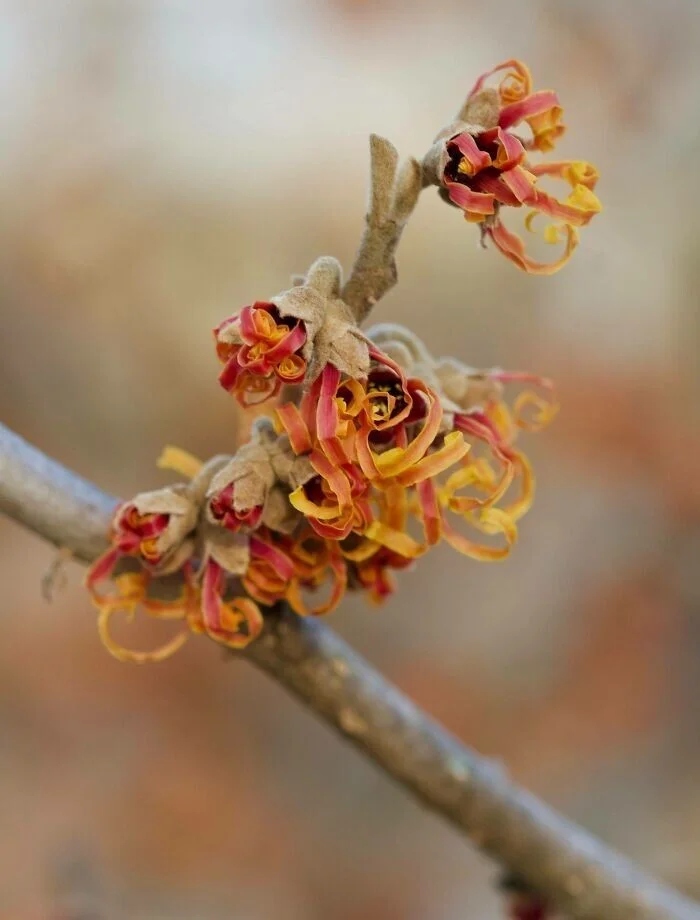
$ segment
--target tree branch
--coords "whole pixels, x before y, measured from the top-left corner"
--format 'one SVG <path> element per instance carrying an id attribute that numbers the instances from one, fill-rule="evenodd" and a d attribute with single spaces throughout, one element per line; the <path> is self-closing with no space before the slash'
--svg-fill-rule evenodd
<path id="1" fill-rule="evenodd" d="M 394 257 L 403 229 L 415 206 L 422 187 L 421 165 L 410 157 L 397 172 L 398 153 L 389 141 L 377 135 L 370 135 L 371 168 L 370 173 L 370 197 L 365 229 L 351 273 L 341 292 L 341 297 L 351 308 L 358 324 L 364 320 L 378 300 L 394 286 L 397 280 L 397 271 Z"/>
<path id="2" fill-rule="evenodd" d="M 463 746 L 376 672 L 321 622 L 302 619 L 285 610 L 267 616 L 265 632 L 242 655 L 274 678 L 426 805 L 444 816 L 501 865 L 574 917 L 583 920 L 700 920 L 700 906 L 667 887 L 509 781 L 502 768 Z M 66 547 L 82 561 L 91 561 L 104 549 L 115 500 L 46 456 L 0 424 L 0 510 L 57 546 Z"/>

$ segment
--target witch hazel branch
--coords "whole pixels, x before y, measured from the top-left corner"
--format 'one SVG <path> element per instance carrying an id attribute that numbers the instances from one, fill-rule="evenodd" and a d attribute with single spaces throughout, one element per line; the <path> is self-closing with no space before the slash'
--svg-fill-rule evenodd
<path id="1" fill-rule="evenodd" d="M 579 232 L 601 208 L 594 191 L 598 172 L 586 161 L 534 161 L 530 158 L 552 151 L 564 131 L 561 106 L 554 91 L 534 91 L 528 68 L 514 59 L 479 77 L 455 119 L 439 133 L 422 162 L 409 157 L 402 165 L 391 142 L 372 135 L 370 200 L 363 237 L 347 282 L 336 258 L 321 256 L 291 288 L 266 300 L 256 300 L 220 323 L 214 331 L 220 385 L 244 407 L 258 407 L 249 441 L 231 455 L 221 455 L 203 464 L 181 450 L 167 447 L 159 463 L 186 481 L 139 495 L 115 508 L 109 548 L 92 566 L 85 581 L 98 611 L 99 632 L 108 650 L 122 660 L 141 662 L 167 659 L 195 632 L 238 650 L 261 634 L 266 612 L 283 601 L 299 616 L 321 616 L 335 610 L 347 591 L 360 592 L 373 602 L 383 602 L 395 589 L 395 573 L 419 564 L 420 558 L 442 541 L 469 559 L 492 562 L 507 557 L 517 540 L 519 523 L 532 504 L 535 480 L 530 464 L 518 441 L 521 433 L 541 430 L 558 409 L 551 380 L 527 373 L 473 368 L 454 357 L 438 357 L 409 329 L 393 323 L 361 329 L 372 308 L 397 282 L 395 250 L 422 190 L 431 186 L 478 228 L 477 239 L 529 274 L 549 274 L 561 268 L 579 244 Z M 178 622 L 180 628 L 153 651 L 135 651 L 112 639 L 111 620 L 118 612 L 132 616 L 140 609 L 152 618 Z M 522 236 L 507 225 L 519 216 L 530 234 L 544 217 L 543 238 L 562 251 L 548 262 L 534 260 Z M 558 199 L 542 185 L 562 182 L 567 196 Z"/>

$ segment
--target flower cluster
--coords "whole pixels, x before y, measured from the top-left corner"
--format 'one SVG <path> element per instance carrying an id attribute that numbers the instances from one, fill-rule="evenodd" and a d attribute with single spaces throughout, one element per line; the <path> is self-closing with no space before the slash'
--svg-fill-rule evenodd
<path id="1" fill-rule="evenodd" d="M 525 206 L 556 221 L 547 232 L 552 239 L 564 233 L 570 255 L 578 229 L 600 208 L 592 190 L 597 174 L 585 163 L 557 163 L 535 168 L 525 159 L 527 150 L 549 151 L 563 131 L 560 108 L 553 92 L 533 93 L 528 70 L 517 62 L 508 62 L 491 72 L 507 71 L 497 90 L 485 86 L 489 73 L 477 82 L 455 126 L 446 131 L 421 166 L 415 160 L 396 178 L 394 152 L 376 160 L 401 207 L 382 211 L 382 191 L 374 188 L 367 246 L 357 264 L 371 267 L 378 252 L 385 260 L 386 277 L 368 268 L 359 307 L 350 281 L 344 289 L 340 264 L 330 256 L 318 259 L 299 283 L 271 299 L 254 301 L 214 329 L 221 384 L 244 407 L 258 407 L 250 438 L 231 456 L 218 456 L 203 464 L 178 449 L 167 448 L 160 465 L 179 472 L 187 482 L 138 495 L 115 510 L 109 547 L 88 572 L 87 583 L 98 610 L 100 635 L 112 654 L 124 660 L 151 661 L 169 657 L 194 631 L 238 650 L 257 638 L 264 626 L 263 610 L 284 602 L 301 616 L 319 616 L 334 610 L 347 591 L 359 591 L 379 603 L 394 591 L 394 576 L 443 541 L 472 560 L 491 561 L 506 558 L 517 538 L 519 521 L 531 506 L 535 482 L 529 461 L 517 444 L 520 432 L 541 430 L 558 411 L 551 381 L 525 373 L 474 369 L 453 358 L 436 358 L 408 328 L 386 323 L 361 332 L 356 319 L 395 275 L 393 256 L 399 219 L 433 172 L 444 192 L 507 255 L 529 271 L 552 271 L 525 256 L 521 242 L 502 226 L 500 216 L 503 205 Z M 180 630 L 155 652 L 131 652 L 112 637 L 111 620 L 117 610 L 132 616 L 139 607 L 155 619 L 178 621 Z M 540 189 L 538 179 L 547 175 L 562 178 L 573 187 L 569 198 L 561 203 Z M 524 121 L 531 129 L 530 140 L 519 139 L 511 129 Z"/>
<path id="2" fill-rule="evenodd" d="M 394 571 L 408 568 L 441 539 L 466 556 L 485 561 L 505 558 L 517 537 L 517 523 L 532 503 L 533 477 L 527 458 L 513 446 L 520 429 L 535 430 L 547 423 L 556 410 L 550 382 L 524 374 L 473 370 L 453 359 L 434 359 L 420 340 L 402 326 L 384 324 L 363 335 L 368 361 L 366 371 L 353 377 L 328 361 L 314 379 L 288 387 L 289 400 L 273 402 L 270 414 L 256 419 L 250 440 L 233 457 L 217 457 L 202 467 L 171 452 L 164 464 L 196 473 L 189 483 L 142 494 L 117 509 L 110 548 L 92 567 L 87 581 L 100 612 L 100 633 L 108 648 L 119 658 L 138 661 L 159 660 L 177 650 L 190 632 L 205 633 L 231 648 L 242 648 L 259 635 L 264 623 L 261 609 L 285 601 L 300 615 L 322 615 L 336 608 L 346 590 L 362 591 L 378 603 L 394 591 Z M 139 604 L 154 618 L 182 620 L 182 630 L 156 652 L 132 652 L 113 641 L 108 624 L 117 609 L 132 615 Z M 258 374 L 249 368 L 245 392 L 264 393 L 270 365 L 261 364 Z M 507 386 L 533 383 L 538 389 L 521 391 L 513 401 L 506 397 Z M 111 590 L 103 592 L 103 582 L 111 580 Z"/>
<path id="3" fill-rule="evenodd" d="M 565 131 L 559 99 L 553 91 L 534 91 L 529 70 L 521 61 L 511 60 L 501 64 L 478 79 L 456 121 L 442 132 L 427 159 L 445 198 L 463 211 L 466 220 L 480 225 L 483 239 L 489 239 L 512 262 L 529 273 L 550 274 L 565 265 L 578 243 L 578 230 L 587 224 L 602 208 L 594 191 L 599 175 L 592 165 L 583 161 L 530 162 L 529 155 L 533 151 L 545 153 L 550 152 Z M 533 231 L 535 216 L 543 215 L 550 220 L 543 229 L 544 241 L 552 244 L 564 242 L 563 254 L 552 262 L 538 262 L 527 254 L 522 238 L 503 224 L 503 208 L 528 208 L 524 226 Z M 541 180 L 548 178 L 564 182 L 569 189 L 563 201 L 542 189 Z M 502 74 L 497 88 L 486 86 L 490 77 Z M 524 126 L 529 136 L 524 137 L 515 132 Z"/>

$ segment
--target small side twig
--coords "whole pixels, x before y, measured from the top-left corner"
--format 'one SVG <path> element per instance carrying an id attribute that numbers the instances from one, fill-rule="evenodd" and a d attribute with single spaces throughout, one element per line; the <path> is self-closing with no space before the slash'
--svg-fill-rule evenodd
<path id="1" fill-rule="evenodd" d="M 377 135 L 370 135 L 371 172 L 369 204 L 365 228 L 351 273 L 341 292 L 342 299 L 350 306 L 358 323 L 362 322 L 379 299 L 393 287 L 397 279 L 395 252 L 405 225 L 415 206 L 422 187 L 421 166 L 415 159 L 409 158 L 397 172 L 398 153 L 389 141 Z"/>
<path id="2" fill-rule="evenodd" d="M 240 654 L 270 675 L 419 800 L 451 822 L 497 862 L 563 911 L 580 920 L 700 920 L 700 906 L 669 888 L 508 780 L 504 771 L 460 743 L 384 679 L 323 624 L 282 611 L 267 617 L 263 635 Z M 0 511 L 88 563 L 104 550 L 115 499 L 56 463 L 0 424 Z"/>
<path id="3" fill-rule="evenodd" d="M 64 588 L 66 583 L 65 566 L 72 558 L 72 552 L 64 547 L 57 551 L 54 557 L 41 580 L 41 589 L 43 598 L 49 603 L 52 602 L 55 592 Z"/>

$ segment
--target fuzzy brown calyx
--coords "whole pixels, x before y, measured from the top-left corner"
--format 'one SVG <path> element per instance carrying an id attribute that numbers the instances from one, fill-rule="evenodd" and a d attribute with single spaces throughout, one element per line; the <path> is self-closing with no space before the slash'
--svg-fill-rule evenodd
<path id="1" fill-rule="evenodd" d="M 171 575 L 180 569 L 195 553 L 198 523 L 206 484 L 217 469 L 227 460 L 219 455 L 203 465 L 195 458 L 178 448 L 166 447 L 157 464 L 162 468 L 179 471 L 183 476 L 192 476 L 191 481 L 140 493 L 117 508 L 112 524 L 111 547 L 91 566 L 86 582 L 92 591 L 97 585 L 115 574 L 136 574 L 143 568 L 150 575 L 162 576 Z"/>
<path id="2" fill-rule="evenodd" d="M 467 99 L 457 115 L 457 120 L 464 122 L 475 127 L 477 132 L 488 130 L 497 127 L 501 108 L 501 103 L 498 90 L 492 87 L 487 87 L 472 95 Z"/>
<path id="3" fill-rule="evenodd" d="M 114 527 L 117 542 L 124 552 L 138 555 L 144 565 L 157 574 L 167 574 L 179 568 L 192 553 L 194 545 L 192 535 L 196 527 L 199 510 L 199 506 L 192 496 L 188 485 L 176 485 L 156 490 L 140 493 L 120 508 L 115 518 Z"/>
<path id="4" fill-rule="evenodd" d="M 279 532 L 290 533 L 298 523 L 299 515 L 288 502 L 288 490 L 296 487 L 301 479 L 307 481 L 300 467 L 301 458 L 294 456 L 288 437 L 276 433 L 270 419 L 262 417 L 255 421 L 249 442 L 244 445 L 212 479 L 206 497 L 205 516 L 207 523 L 235 532 L 241 530 L 249 533 L 262 525 Z"/>
<path id="5" fill-rule="evenodd" d="M 434 369 L 435 361 L 423 342 L 416 334 L 406 327 L 393 323 L 382 323 L 371 327 L 368 331 L 368 336 L 384 353 L 401 367 L 408 377 L 412 377 L 420 379 L 435 391 L 440 393 L 440 383 L 435 375 Z"/>
<path id="6" fill-rule="evenodd" d="M 273 531 L 285 534 L 290 534 L 296 529 L 300 519 L 300 514 L 290 504 L 287 490 L 279 485 L 275 485 L 269 490 L 263 509 L 261 523 Z"/>
<path id="7" fill-rule="evenodd" d="M 464 412 L 483 407 L 489 402 L 499 399 L 503 390 L 502 384 L 487 373 L 467 366 L 453 358 L 444 357 L 437 360 L 434 367 L 435 374 L 440 383 L 440 390 L 448 400 Z"/>
<path id="8" fill-rule="evenodd" d="M 202 562 L 201 571 L 205 571 L 207 562 L 211 559 L 230 575 L 241 576 L 245 574 L 250 562 L 250 548 L 248 535 L 238 532 L 233 532 L 206 523 L 201 532 L 202 556 Z"/>
<path id="9" fill-rule="evenodd" d="M 243 514 L 264 505 L 268 493 L 277 479 L 270 459 L 270 448 L 277 438 L 269 419 L 261 418 L 253 426 L 250 441 L 239 448 L 237 452 L 211 480 L 206 495 L 206 516 L 211 523 L 219 523 L 220 519 L 217 517 L 215 499 L 230 490 L 230 505 L 237 514 Z"/>
<path id="10" fill-rule="evenodd" d="M 407 375 L 419 378 L 439 394 L 444 413 L 454 414 L 482 407 L 502 394 L 502 384 L 487 373 L 470 367 L 451 357 L 434 358 L 420 338 L 410 330 L 398 324 L 386 323 L 377 325 L 368 330 L 368 335 L 385 353 L 399 364 Z"/>
<path id="11" fill-rule="evenodd" d="M 340 299 L 328 300 L 325 321 L 314 343 L 314 353 L 310 363 L 307 379 L 311 382 L 316 378 L 327 364 L 332 364 L 345 375 L 357 379 L 366 375 L 370 366 L 369 350 L 365 337 L 360 331 L 348 306 Z"/>
<path id="12" fill-rule="evenodd" d="M 451 159 L 448 147 L 449 142 L 458 135 L 465 134 L 476 136 L 485 130 L 483 126 L 457 120 L 445 127 L 438 135 L 422 161 L 422 181 L 423 187 L 434 186 L 442 187 L 445 180 L 446 169 Z"/>
<path id="13" fill-rule="evenodd" d="M 195 474 L 186 486 L 187 493 L 191 498 L 193 502 L 199 506 L 203 503 L 211 482 L 215 476 L 231 459 L 230 455 L 219 454 L 206 461 Z"/>
<path id="14" fill-rule="evenodd" d="M 339 296 L 342 283 L 342 271 L 339 263 L 331 257 L 321 257 L 311 266 L 303 284 L 297 285 L 271 299 L 281 315 L 297 318 L 303 322 L 306 330 L 306 341 L 301 351 L 308 364 L 306 382 L 310 383 L 318 376 L 326 364 L 333 364 L 343 373 L 354 378 L 362 377 L 369 369 L 369 353 L 364 337 L 358 328 L 351 310 Z"/>
<path id="15" fill-rule="evenodd" d="M 276 443 L 271 459 L 278 480 L 292 491 L 307 482 L 317 474 L 305 455 L 296 455 L 292 449 L 289 439 L 287 435 L 280 435 Z"/>
<path id="16" fill-rule="evenodd" d="M 376 324 L 367 331 L 367 336 L 387 354 L 399 363 L 405 371 L 412 372 L 413 365 L 433 362 L 433 358 L 422 340 L 411 330 L 397 323 L 388 322 Z"/>
<path id="17" fill-rule="evenodd" d="M 449 161 L 448 144 L 451 139 L 461 134 L 469 134 L 475 137 L 487 131 L 497 127 L 500 110 L 498 92 L 490 87 L 475 94 L 467 100 L 455 119 L 447 125 L 437 134 L 431 147 L 422 161 L 422 187 L 433 185 L 441 186 L 444 180 L 446 167 Z"/>

